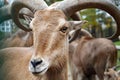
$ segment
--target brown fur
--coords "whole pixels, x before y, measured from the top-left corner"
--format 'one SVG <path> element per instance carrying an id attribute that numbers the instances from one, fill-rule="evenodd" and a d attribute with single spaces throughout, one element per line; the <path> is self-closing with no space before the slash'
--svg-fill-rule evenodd
<path id="1" fill-rule="evenodd" d="M 31 74 L 29 73 L 28 68 L 29 61 L 31 57 L 32 53 L 32 49 L 31 51 L 32 48 L 10 48 L 2 50 L 1 49 L 0 56 L 0 62 L 1 60 L 0 65 L 0 80 L 22 80 L 20 79 L 26 80 L 26 77 L 28 77 L 28 78 L 27 80 L 32 80 L 32 77 L 35 77 Z M 22 70 L 22 74 L 21 72 Z M 31 75 L 31 77 L 29 76 Z M 19 62 L 16 62 L 17 61 Z"/>
<path id="2" fill-rule="evenodd" d="M 120 80 L 120 72 L 118 71 L 113 70 L 115 69 L 109 68 L 111 69 L 107 69 L 109 70 L 104 73 L 105 75 L 105 80 Z"/>
<path id="3" fill-rule="evenodd" d="M 72 59 L 71 60 L 71 65 L 73 69 L 72 71 L 73 75 L 73 80 L 79 80 L 81 77 L 81 80 L 95 80 L 91 78 L 93 77 L 91 76 L 93 76 L 97 75 L 100 80 L 105 80 L 103 79 L 104 75 L 104 71 L 110 67 L 112 67 L 116 64 L 117 56 L 117 51 L 113 43 L 111 43 L 113 42 L 104 38 L 99 38 L 95 39 L 97 38 L 87 37 L 83 37 L 79 39 L 77 39 L 70 44 L 70 48 L 73 47 L 74 49 L 70 53 Z"/>
<path id="4" fill-rule="evenodd" d="M 3 49 L 1 48 L 12 47 L 24 47 L 24 46 L 28 47 L 33 45 L 33 36 L 32 32 L 27 32 L 20 30 L 17 31 L 17 32 L 10 37 L 6 39 L 1 41 L 1 45 L 0 48 Z"/>
<path id="5" fill-rule="evenodd" d="M 55 69 L 55 70 L 50 71 L 51 69 L 49 70 L 48 71 L 44 76 L 36 76 L 29 72 L 28 69 L 29 62 L 31 58 L 31 57 L 33 54 L 33 49 L 32 47 L 28 48 L 23 47 L 19 48 L 15 47 L 15 48 L 8 48 L 1 50 L 0 55 L 0 80 L 22 80 L 20 79 L 25 80 L 52 80 L 54 79 L 59 80 L 63 80 L 61 78 L 60 76 L 60 79 L 59 78 L 60 75 L 66 76 L 62 74 L 63 72 L 60 74 L 59 74 L 56 72 L 54 71 L 63 71 L 61 70 L 63 69 L 59 68 L 60 69 L 52 68 Z M 65 77 L 62 78 L 65 80 L 67 79 L 64 79 Z M 15 51 L 17 51 L 17 52 L 13 52 Z M 61 66 L 62 68 L 62 63 Z M 14 51 L 12 50 L 14 49 Z M 63 60 L 65 60 L 64 58 Z M 67 72 L 66 70 L 65 72 Z"/>
<path id="6" fill-rule="evenodd" d="M 27 47 L 29 48 L 21 47 L 7 48 L 0 51 L 0 80 L 37 80 L 68 80 L 67 73 L 67 69 L 68 49 L 68 45 L 64 45 L 68 42 L 66 42 L 67 37 L 65 32 L 64 34 L 59 31 L 59 29 L 65 24 L 59 24 L 59 20 L 61 19 L 65 19 L 65 18 L 64 14 L 60 11 L 54 10 L 44 10 L 36 12 L 35 17 L 32 22 L 31 25 L 33 29 L 33 36 L 34 40 L 33 47 Z M 31 59 L 35 58 L 37 57 L 42 58 L 46 60 L 46 58 L 48 59 L 49 63 L 50 64 L 48 69 L 47 72 L 42 75 L 35 75 L 31 73 L 28 69 L 29 64 Z M 46 15 L 43 15 L 44 14 Z M 50 15 L 52 16 L 49 16 Z"/>

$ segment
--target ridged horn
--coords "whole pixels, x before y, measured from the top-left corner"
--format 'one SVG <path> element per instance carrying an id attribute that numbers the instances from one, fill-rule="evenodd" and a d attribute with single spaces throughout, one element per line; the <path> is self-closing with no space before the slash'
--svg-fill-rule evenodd
<path id="1" fill-rule="evenodd" d="M 25 31 L 31 31 L 31 29 L 30 28 L 26 28 L 25 26 L 20 23 L 19 18 L 19 11 L 24 8 L 26 8 L 33 12 L 33 13 L 37 10 L 39 10 L 47 8 L 48 6 L 44 0 L 23 0 L 25 1 L 17 0 L 19 1 L 14 1 L 12 4 L 12 6 L 11 11 L 13 20 L 17 26 Z"/>
<path id="2" fill-rule="evenodd" d="M 81 20 L 80 17 L 80 13 L 78 12 L 75 13 L 70 16 L 73 20 Z"/>
<path id="3" fill-rule="evenodd" d="M 70 17 L 71 15 L 77 11 L 79 11 L 83 9 L 92 8 L 96 8 L 101 9 L 105 11 L 111 15 L 115 20 L 117 24 L 117 28 L 115 33 L 110 37 L 107 38 L 112 39 L 118 38 L 118 37 L 120 34 L 120 15 L 119 17 L 120 13 L 120 12 L 118 8 L 114 5 L 106 0 L 63 0 L 65 1 L 61 2 L 62 3 L 55 8 L 63 10 L 63 12 L 64 12 L 66 16 Z"/>

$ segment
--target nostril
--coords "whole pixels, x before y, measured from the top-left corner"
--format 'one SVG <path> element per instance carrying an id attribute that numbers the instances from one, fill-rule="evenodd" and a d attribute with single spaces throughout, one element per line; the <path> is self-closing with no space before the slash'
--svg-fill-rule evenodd
<path id="1" fill-rule="evenodd" d="M 32 66 L 35 68 L 35 66 L 36 66 L 34 61 L 31 61 Z"/>
<path id="2" fill-rule="evenodd" d="M 42 60 L 36 61 L 38 60 L 35 60 L 31 61 L 31 64 L 33 65 L 34 69 L 35 67 L 43 62 Z"/>
<path id="3" fill-rule="evenodd" d="M 42 63 L 44 61 L 40 60 L 38 62 L 37 60 L 35 64 L 38 65 Z"/>

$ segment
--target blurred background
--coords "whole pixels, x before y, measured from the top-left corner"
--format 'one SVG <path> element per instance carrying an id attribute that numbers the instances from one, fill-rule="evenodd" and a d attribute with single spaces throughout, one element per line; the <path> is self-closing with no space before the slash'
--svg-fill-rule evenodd
<path id="1" fill-rule="evenodd" d="M 95 37 L 108 37 L 112 35 L 116 30 L 115 31 L 116 24 L 114 20 L 109 14 L 102 10 L 98 9 L 85 9 L 80 11 L 81 19 L 82 20 L 87 20 L 88 22 L 87 24 L 82 27 L 87 30 Z M 13 20 L 8 20 L 10 21 L 6 21 L 0 24 L 0 36 L 1 34 L 0 39 L 1 40 L 6 37 L 10 36 L 15 33 L 18 29 L 18 27 L 16 27 L 16 25 L 11 21 Z M 5 5 L 10 4 L 14 1 L 12 0 L 0 0 L 0 7 L 4 6 Z M 120 9 L 120 0 L 108 0 L 114 4 Z M 57 1 L 63 1 L 61 0 L 45 0 L 49 5 Z"/>
<path id="2" fill-rule="evenodd" d="M 102 10 L 93 8 L 89 8 L 91 9 L 86 9 L 79 11 L 81 19 L 82 20 L 86 20 L 89 22 L 83 26 L 83 28 L 90 32 L 93 36 L 97 38 L 98 37 L 108 37 L 112 35 L 113 34 L 114 34 L 116 27 L 116 22 L 114 20 L 109 14 Z M 18 26 L 17 28 L 16 26 L 13 22 L 12 20 L 7 20 L 9 21 L 6 21 L 0 24 L 0 41 L 1 41 L 9 37 L 14 34 L 17 30 L 19 30 Z M 8 4 L 10 4 L 14 1 L 12 0 L 0 0 L 0 7 L 2 7 Z M 112 3 L 118 7 L 119 10 L 120 8 L 120 0 L 107 0 Z M 61 0 L 45 0 L 49 5 L 57 1 L 63 1 Z M 120 42 L 119 40 L 113 43 L 115 43 L 115 45 L 120 46 Z M 118 56 L 118 61 L 119 63 L 120 56 Z M 120 51 L 118 51 L 119 53 L 120 55 Z"/>

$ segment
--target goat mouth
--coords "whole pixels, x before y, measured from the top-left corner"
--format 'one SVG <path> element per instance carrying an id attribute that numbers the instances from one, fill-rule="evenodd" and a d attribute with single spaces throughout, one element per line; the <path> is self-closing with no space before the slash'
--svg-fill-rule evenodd
<path id="1" fill-rule="evenodd" d="M 44 68 L 43 70 L 37 72 L 37 71 L 32 72 L 32 74 L 36 75 L 43 74 L 47 71 L 48 68 Z"/>

